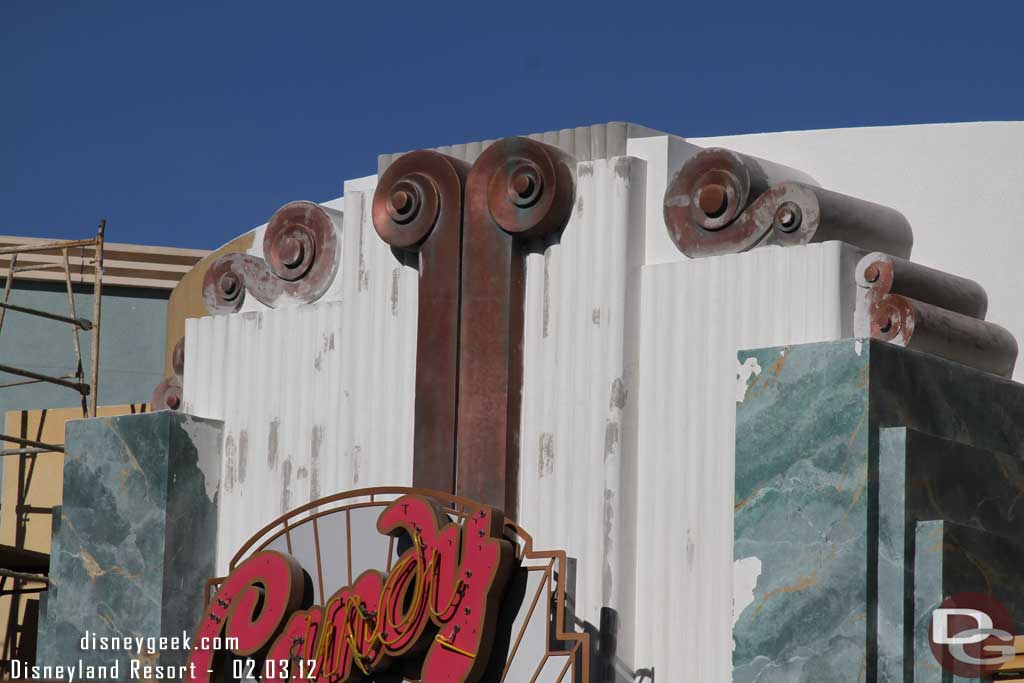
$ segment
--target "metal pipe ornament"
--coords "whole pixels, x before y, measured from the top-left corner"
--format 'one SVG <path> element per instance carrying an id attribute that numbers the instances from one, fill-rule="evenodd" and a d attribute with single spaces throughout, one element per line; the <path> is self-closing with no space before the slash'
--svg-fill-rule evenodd
<path id="1" fill-rule="evenodd" d="M 855 316 L 855 333 L 938 356 L 1003 377 L 1012 377 L 1018 350 L 1017 342 L 1011 333 L 999 325 L 984 320 L 988 304 L 985 290 L 974 281 L 913 263 L 887 254 L 875 252 L 862 257 L 856 268 L 856 280 L 860 289 Z"/>
<path id="2" fill-rule="evenodd" d="M 400 156 L 380 178 L 372 203 L 373 224 L 380 237 L 393 248 L 417 254 L 419 270 L 413 483 L 418 487 L 455 492 L 456 422 L 458 382 L 460 283 L 462 261 L 463 207 L 465 184 L 470 164 L 432 151 L 422 150 Z"/>
<path id="3" fill-rule="evenodd" d="M 513 137 L 498 141 L 485 150 L 471 168 L 466 187 L 466 205 L 462 259 L 457 476 L 457 494 L 505 509 L 514 520 L 518 498 L 519 439 L 525 284 L 524 246 L 528 240 L 537 240 L 558 233 L 567 225 L 575 201 L 575 160 L 557 148 L 527 138 Z"/>
<path id="4" fill-rule="evenodd" d="M 813 179 L 800 171 L 721 148 L 707 148 L 696 154 L 686 162 L 668 185 L 664 200 L 664 218 L 670 236 L 680 251 L 692 258 L 743 252 L 764 245 L 792 246 L 836 240 L 846 242 L 866 250 L 879 250 L 909 258 L 913 243 L 912 230 L 906 218 L 895 209 L 820 188 Z"/>
<path id="5" fill-rule="evenodd" d="M 248 293 L 266 306 L 274 308 L 291 303 L 310 303 L 320 298 L 334 280 L 340 261 L 340 234 L 343 213 L 308 201 L 290 202 L 277 210 L 271 218 L 265 231 L 263 243 L 264 258 L 238 253 L 225 254 L 212 263 L 204 278 L 203 297 L 208 311 L 213 315 L 238 312 L 241 308 Z"/>

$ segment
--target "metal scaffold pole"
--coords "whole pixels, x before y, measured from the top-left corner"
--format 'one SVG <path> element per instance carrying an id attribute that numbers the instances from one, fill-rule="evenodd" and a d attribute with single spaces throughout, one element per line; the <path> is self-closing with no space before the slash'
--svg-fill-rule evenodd
<path id="1" fill-rule="evenodd" d="M 97 417 L 100 344 L 100 319 L 101 315 L 104 237 L 106 220 L 104 219 L 99 222 L 94 256 L 93 319 L 95 323 L 92 330 L 92 356 L 90 382 L 90 411 L 92 417 Z"/>
<path id="2" fill-rule="evenodd" d="M 0 389 L 34 383 L 49 383 L 76 391 L 81 397 L 83 417 L 96 417 L 98 408 L 99 354 L 101 323 L 103 263 L 106 220 L 100 220 L 95 238 L 80 240 L 65 240 L 0 247 L 0 257 L 9 257 L 2 297 L 0 297 L 0 333 L 3 329 L 8 312 L 34 316 L 71 326 L 75 369 L 73 375 L 54 376 L 30 369 L 4 364 L 0 365 L 0 372 L 25 378 L 21 381 L 0 384 Z M 15 274 L 29 271 L 63 269 L 68 299 L 68 315 L 14 304 L 10 300 Z M 92 267 L 93 301 L 91 320 L 78 316 L 71 271 L 70 249 L 81 249 L 83 264 L 85 250 L 90 247 L 93 251 Z M 19 256 L 59 251 L 61 262 L 41 262 L 18 266 Z M 87 378 L 81 350 L 80 331 L 91 332 L 91 354 Z M 58 446 L 53 451 L 62 451 Z"/>
<path id="3" fill-rule="evenodd" d="M 20 367 L 12 361 L 0 364 L 0 373 L 12 375 L 18 379 L 0 383 L 0 389 L 43 383 L 75 391 L 79 397 L 83 417 L 96 417 L 98 412 L 99 361 L 104 262 L 105 220 L 100 220 L 95 238 L 80 240 L 43 241 L 0 247 L 0 259 L 5 260 L 5 280 L 0 297 L 0 331 L 13 324 L 11 316 L 32 316 L 40 320 L 70 326 L 73 356 L 70 371 L 46 372 L 45 367 L 63 367 L 65 363 L 55 362 L 39 367 Z M 0 637 L 0 662 L 8 662 L 19 655 L 25 635 L 22 620 L 23 595 L 46 591 L 50 583 L 46 576 L 47 556 L 26 547 L 25 522 L 29 513 L 41 511 L 28 503 L 28 494 L 39 455 L 65 453 L 64 445 L 44 442 L 43 431 L 45 409 L 35 434 L 30 435 L 24 412 L 20 435 L 8 434 L 0 428 L 0 461 L 8 456 L 17 458 L 17 500 L 10 503 L 17 509 L 14 546 L 4 546 L 5 560 L 0 569 L 0 596 L 9 600 L 6 630 Z M 15 277 L 22 272 L 62 270 L 67 297 L 67 313 L 50 311 L 11 302 Z M 92 280 L 92 315 L 90 319 L 80 316 L 75 298 L 75 286 L 85 287 L 91 270 Z M 90 358 L 87 366 L 82 354 L 81 331 L 91 334 Z M 76 267 L 77 283 L 72 276 L 72 256 Z M 92 250 L 92 263 L 88 263 L 88 253 Z"/>

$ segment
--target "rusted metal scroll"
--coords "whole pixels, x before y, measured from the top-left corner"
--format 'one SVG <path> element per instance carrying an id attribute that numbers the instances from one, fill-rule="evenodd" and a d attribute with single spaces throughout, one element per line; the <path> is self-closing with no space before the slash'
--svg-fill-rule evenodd
<path id="1" fill-rule="evenodd" d="M 575 194 L 574 160 L 556 148 L 525 138 L 510 137 L 496 143 L 485 150 L 472 167 L 466 184 L 466 206 L 462 258 L 459 390 L 456 493 L 505 510 L 509 517 L 515 519 L 517 502 L 525 266 L 523 248 L 526 240 L 548 236 L 564 228 L 571 214 Z"/>
<path id="2" fill-rule="evenodd" d="M 291 303 L 310 303 L 323 295 L 335 277 L 340 259 L 340 234 L 343 213 L 308 201 L 296 201 L 281 207 L 271 218 L 265 231 L 263 246 L 264 258 L 238 253 L 224 254 L 213 263 L 204 277 L 203 296 L 207 308 L 211 314 L 233 313 L 241 309 L 247 292 L 265 305 L 272 308 Z"/>
<path id="3" fill-rule="evenodd" d="M 939 356 L 1004 377 L 1012 376 L 1018 350 L 1017 342 L 1009 331 L 998 325 L 984 320 L 987 310 L 987 296 L 983 288 L 974 281 L 913 263 L 887 254 L 875 252 L 863 257 L 857 266 L 856 279 L 860 289 L 855 317 L 855 332 L 859 335 L 868 336 L 908 348 Z"/>
<path id="4" fill-rule="evenodd" d="M 912 230 L 905 217 L 894 209 L 824 189 L 809 177 L 798 171 L 721 148 L 708 148 L 691 157 L 669 183 L 664 200 L 664 218 L 670 235 L 680 251 L 692 258 L 742 252 L 763 245 L 790 246 L 834 240 L 843 241 L 867 250 L 878 251 L 909 257 L 913 242 Z"/>
<path id="5" fill-rule="evenodd" d="M 151 400 L 151 411 L 168 410 L 179 410 L 182 402 L 182 389 L 181 378 L 177 376 L 167 376 L 157 386 L 154 391 Z"/>
<path id="6" fill-rule="evenodd" d="M 182 381 L 184 370 L 184 338 L 181 338 L 176 344 L 172 351 L 172 364 L 173 374 L 166 377 L 158 384 L 153 393 L 150 404 L 152 411 L 168 410 L 180 410 L 183 397 Z"/>
<path id="7" fill-rule="evenodd" d="M 379 180 L 372 204 L 373 223 L 380 237 L 393 248 L 418 253 L 419 285 L 413 486 L 455 493 L 456 419 L 458 400 L 458 362 L 460 285 L 464 187 L 469 168 L 468 163 L 431 151 L 418 151 L 401 156 Z"/>

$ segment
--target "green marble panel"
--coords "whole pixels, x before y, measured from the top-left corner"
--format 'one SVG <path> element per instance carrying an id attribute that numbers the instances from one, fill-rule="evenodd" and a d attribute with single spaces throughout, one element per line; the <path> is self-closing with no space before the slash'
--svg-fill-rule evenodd
<path id="1" fill-rule="evenodd" d="M 904 680 L 905 650 L 905 615 L 914 613 L 912 607 L 905 604 L 907 597 L 907 571 L 913 572 L 912 564 L 908 564 L 908 556 L 912 558 L 913 552 L 907 550 L 906 488 L 907 480 L 907 430 L 903 428 L 880 429 L 879 440 L 879 495 L 878 550 L 877 649 L 878 664 L 877 669 L 878 681 L 887 683 Z M 912 523 L 909 534 L 913 534 Z"/>
<path id="2" fill-rule="evenodd" d="M 868 578 L 867 563 L 870 548 L 868 508 L 869 460 L 868 398 L 869 346 L 859 341 L 850 341 L 740 352 L 738 362 L 756 368 L 737 407 L 736 444 L 736 501 L 734 560 L 757 558 L 762 566 L 752 601 L 738 616 L 734 628 L 734 682 L 862 681 L 867 665 Z"/>
<path id="3" fill-rule="evenodd" d="M 1018 457 L 980 449 L 903 428 L 882 428 L 879 440 L 879 488 L 878 615 L 878 681 L 901 681 L 913 674 L 913 658 L 903 658 L 915 636 L 913 620 L 904 620 L 904 614 L 912 611 L 915 535 L 915 521 L 942 520 L 1012 541 L 1021 540 L 1020 492 L 1024 490 L 1024 465 Z"/>
<path id="4" fill-rule="evenodd" d="M 734 681 L 902 681 L 912 634 L 910 597 L 914 519 L 944 519 L 1008 538 L 1020 527 L 1014 504 L 1024 484 L 1019 458 L 1024 452 L 1024 386 L 938 358 L 875 341 L 847 340 L 738 352 L 738 363 L 747 370 L 743 398 L 737 402 L 734 561 L 761 567 L 750 603 L 738 605 L 734 631 Z"/>
<path id="5" fill-rule="evenodd" d="M 977 448 L 1024 457 L 1024 384 L 979 371 L 945 359 L 872 340 L 870 344 L 871 364 L 870 384 L 872 417 L 879 427 L 905 427 Z"/>
<path id="6" fill-rule="evenodd" d="M 182 630 L 192 631 L 202 609 L 204 579 L 213 575 L 216 540 L 216 511 L 219 476 L 220 423 L 167 411 L 73 421 L 67 424 L 63 501 L 55 526 L 50 569 L 51 584 L 40 626 L 38 663 L 55 665 L 73 663 L 108 665 L 118 658 L 127 667 L 128 654 L 80 648 L 81 637 L 87 632 L 100 636 L 142 636 L 179 635 Z M 168 651 L 160 660 L 164 663 L 183 661 L 185 653 Z"/>
<path id="7" fill-rule="evenodd" d="M 928 641 L 928 630 L 932 612 L 945 599 L 942 562 L 944 555 L 941 551 L 944 522 L 932 520 L 911 525 L 910 529 L 913 539 L 912 553 L 920 560 L 909 566 L 914 578 L 910 594 L 912 610 L 908 609 L 907 614 L 913 624 L 908 652 L 912 653 L 909 680 L 915 683 L 945 683 L 952 677 L 940 667 L 931 650 Z"/>
<path id="8" fill-rule="evenodd" d="M 929 627 L 933 612 L 949 596 L 960 593 L 982 593 L 996 600 L 1006 608 L 1015 624 L 1020 625 L 1024 616 L 1024 597 L 1021 593 L 1021 571 L 1024 549 L 1019 542 L 949 522 L 934 520 L 915 522 L 913 530 L 914 543 L 913 596 L 913 671 L 907 677 L 915 683 L 941 683 L 977 680 L 981 674 L 961 678 L 941 669 L 933 655 L 929 643 Z"/>

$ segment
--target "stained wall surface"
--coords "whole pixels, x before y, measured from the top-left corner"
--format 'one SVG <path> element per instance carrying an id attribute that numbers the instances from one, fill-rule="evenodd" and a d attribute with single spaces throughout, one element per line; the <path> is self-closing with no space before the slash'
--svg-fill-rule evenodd
<path id="1" fill-rule="evenodd" d="M 838 243 L 757 249 L 749 253 L 691 261 L 678 252 L 666 234 L 661 206 L 667 180 L 702 145 L 722 145 L 800 168 L 829 188 L 899 208 L 909 217 L 916 234 L 915 260 L 980 280 L 990 291 L 992 319 L 1024 334 L 1024 314 L 1014 314 L 1013 247 L 1021 239 L 1004 228 L 1013 180 L 1022 180 L 999 141 L 1024 136 L 1022 124 L 961 125 L 787 133 L 694 140 L 647 134 L 626 140 L 627 157 L 590 159 L 577 165 L 578 192 L 572 218 L 563 235 L 530 249 L 527 261 L 519 520 L 541 547 L 565 547 L 577 561 L 577 614 L 594 626 L 609 609 L 619 618 L 617 665 L 623 670 L 653 666 L 665 680 L 727 680 L 731 665 L 732 539 L 735 409 L 747 377 L 771 369 L 736 365 L 737 349 L 840 339 L 853 334 L 853 268 L 859 252 Z M 225 421 L 218 571 L 249 536 L 279 515 L 318 496 L 365 486 L 411 483 L 417 284 L 414 261 L 396 256 L 378 237 L 368 216 L 376 176 L 346 182 L 344 197 L 330 204 L 344 211 L 342 263 L 335 281 L 320 302 L 272 311 L 249 299 L 239 315 L 190 319 L 186 326 L 185 412 Z M 957 200 L 962 188 L 990 197 L 984 207 Z M 997 170 L 986 172 L 974 156 L 1000 159 Z M 979 229 L 1010 248 L 997 249 L 976 237 Z M 250 252 L 259 255 L 262 236 L 258 228 Z M 979 226 L 968 240 L 962 225 Z M 751 581 L 739 566 L 739 584 Z"/>
<path id="2" fill-rule="evenodd" d="M 411 484 L 417 277 L 416 270 L 399 262 L 375 232 L 368 214 L 373 185 L 359 180 L 345 184 L 342 265 L 331 289 L 314 305 L 270 310 L 248 296 L 241 314 L 187 320 L 184 412 L 225 421 L 217 568 L 224 573 L 233 554 L 257 529 L 293 508 L 324 495 L 367 486 Z M 255 244 L 263 247 L 258 229 Z"/>

